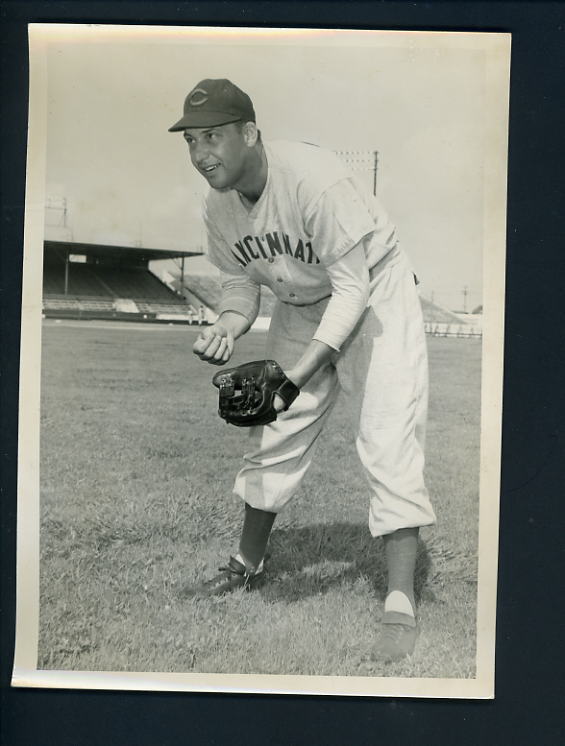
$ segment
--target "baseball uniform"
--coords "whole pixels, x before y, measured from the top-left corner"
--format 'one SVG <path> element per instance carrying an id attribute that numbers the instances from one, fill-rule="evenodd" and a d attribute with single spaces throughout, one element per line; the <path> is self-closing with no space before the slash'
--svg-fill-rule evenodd
<path id="1" fill-rule="evenodd" d="M 337 156 L 315 146 L 299 143 L 275 142 L 264 144 L 268 167 L 267 183 L 257 203 L 247 205 L 235 190 L 209 190 L 203 211 L 208 233 L 208 257 L 220 270 L 223 292 L 219 312 L 234 311 L 244 315 L 251 326 L 258 313 L 261 285 L 269 286 L 277 298 L 268 335 L 266 355 L 289 370 L 313 338 L 336 350 L 330 361 L 315 372 L 288 411 L 271 424 L 251 429 L 249 447 L 233 490 L 252 507 L 279 513 L 297 490 L 311 462 L 315 443 L 341 389 L 348 395 L 357 432 L 356 447 L 367 478 L 370 494 L 369 526 L 373 536 L 387 535 L 401 528 L 429 525 L 436 521 L 424 480 L 424 445 L 428 390 L 426 346 L 421 308 L 412 270 L 397 241 L 395 229 L 377 200 L 365 192 Z M 368 298 L 346 290 L 362 280 L 362 272 L 369 273 Z M 353 307 L 362 296 L 362 307 Z"/>

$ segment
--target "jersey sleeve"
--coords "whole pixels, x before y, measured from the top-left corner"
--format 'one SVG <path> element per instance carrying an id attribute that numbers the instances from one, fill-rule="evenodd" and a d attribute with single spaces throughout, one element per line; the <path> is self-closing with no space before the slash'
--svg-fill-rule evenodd
<path id="1" fill-rule="evenodd" d="M 260 285 L 256 283 L 244 273 L 234 275 L 227 273 L 221 272 L 221 282 L 222 294 L 218 309 L 219 316 L 224 312 L 232 311 L 243 315 L 251 326 L 257 317 L 259 309 L 260 299 Z"/>
<path id="2" fill-rule="evenodd" d="M 368 207 L 361 197 L 350 178 L 344 178 L 329 186 L 307 210 L 305 217 L 305 226 L 308 234 L 315 237 L 317 254 L 322 264 L 327 267 L 344 255 L 375 230 L 375 220 Z"/>
<path id="3" fill-rule="evenodd" d="M 369 270 L 362 244 L 357 244 L 346 254 L 335 262 L 327 269 L 332 287 L 332 295 L 313 338 L 324 343 L 338 351 L 350 335 L 366 307 L 369 297 Z"/>
<path id="4" fill-rule="evenodd" d="M 218 309 L 218 314 L 229 311 L 237 312 L 244 316 L 251 326 L 257 317 L 260 299 L 260 286 L 248 275 L 232 253 L 230 248 L 213 221 L 205 202 L 203 210 L 203 216 L 207 234 L 207 255 L 209 259 L 220 271 L 222 293 Z"/>

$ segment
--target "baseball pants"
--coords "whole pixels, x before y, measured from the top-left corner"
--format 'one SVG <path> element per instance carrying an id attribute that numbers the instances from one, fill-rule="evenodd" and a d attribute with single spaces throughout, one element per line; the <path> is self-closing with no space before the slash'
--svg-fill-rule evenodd
<path id="1" fill-rule="evenodd" d="M 234 485 L 234 492 L 254 508 L 279 513 L 297 490 L 311 463 L 315 445 L 341 389 L 347 397 L 356 435 L 356 448 L 369 485 L 369 525 L 372 536 L 381 536 L 402 528 L 417 527 L 436 523 L 424 480 L 424 447 L 428 392 L 428 361 L 421 306 L 410 266 L 403 252 L 396 252 L 391 258 L 387 257 L 372 270 L 370 300 L 358 324 L 340 351 L 310 379 L 288 411 L 280 414 L 274 423 L 250 429 L 250 446 Z M 267 338 L 266 356 L 287 369 L 297 361 L 313 337 L 328 302 L 324 300 L 308 306 L 298 306 L 277 302 Z"/>

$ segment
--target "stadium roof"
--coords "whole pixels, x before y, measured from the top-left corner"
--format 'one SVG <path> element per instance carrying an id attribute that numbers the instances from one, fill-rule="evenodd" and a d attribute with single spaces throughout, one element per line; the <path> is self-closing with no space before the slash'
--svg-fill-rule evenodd
<path id="1" fill-rule="evenodd" d="M 44 247 L 46 251 L 58 251 L 62 250 L 71 254 L 81 254 L 91 256 L 106 256 L 119 254 L 123 254 L 145 260 L 169 259 L 180 257 L 200 256 L 204 252 L 193 251 L 167 250 L 143 247 L 133 247 L 64 241 L 48 240 L 44 240 Z"/>

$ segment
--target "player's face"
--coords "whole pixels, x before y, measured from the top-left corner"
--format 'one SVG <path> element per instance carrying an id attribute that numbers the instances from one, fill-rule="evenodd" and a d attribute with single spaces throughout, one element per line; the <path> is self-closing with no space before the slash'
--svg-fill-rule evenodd
<path id="1" fill-rule="evenodd" d="M 225 125 L 209 128 L 192 128 L 184 130 L 184 137 L 188 145 L 192 163 L 214 189 L 224 189 L 235 188 L 245 175 L 248 164 L 249 149 L 241 128 L 235 122 Z"/>

